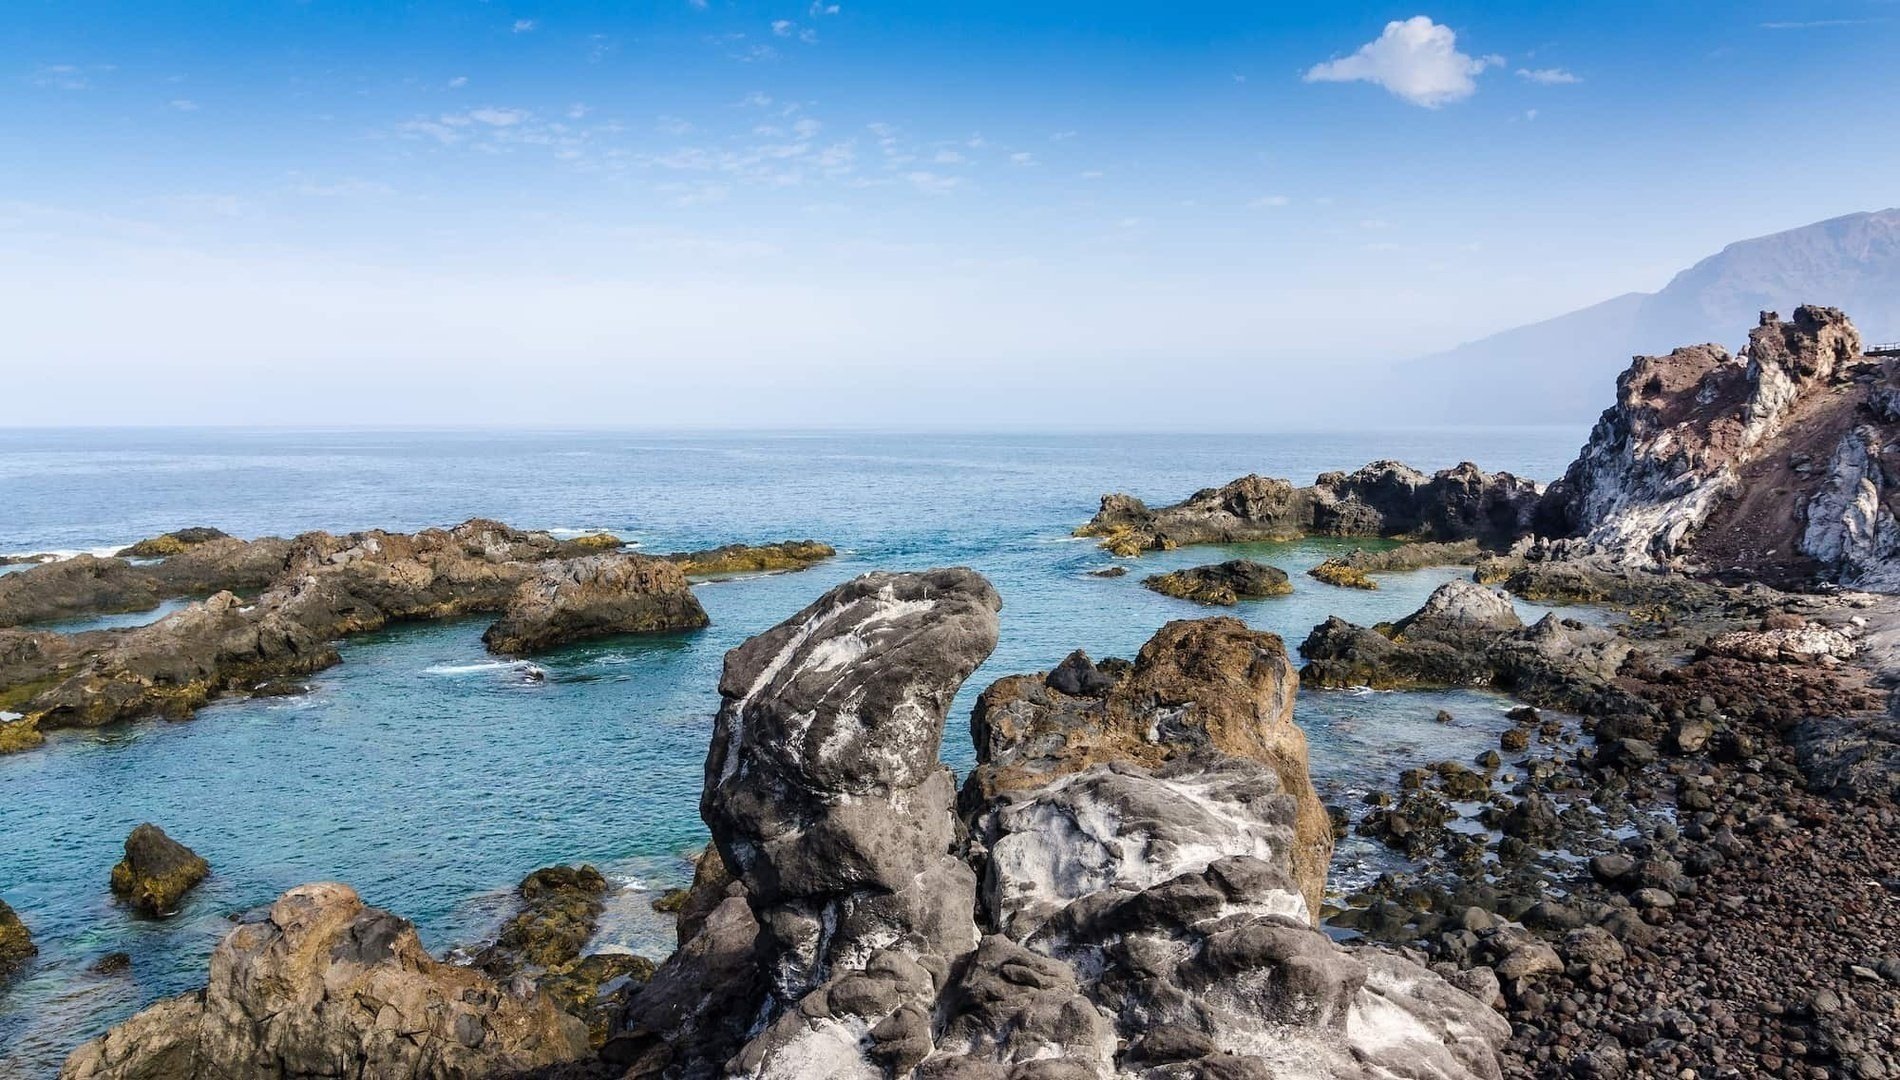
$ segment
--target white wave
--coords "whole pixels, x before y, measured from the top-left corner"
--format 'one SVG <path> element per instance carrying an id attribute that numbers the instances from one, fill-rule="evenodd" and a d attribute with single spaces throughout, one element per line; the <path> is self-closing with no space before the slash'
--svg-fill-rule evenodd
<path id="1" fill-rule="evenodd" d="M 100 558 L 114 557 L 120 551 L 131 545 L 123 544 L 82 549 L 61 549 L 7 552 L 0 552 L 0 557 L 15 559 L 34 559 L 44 562 L 54 562 L 65 561 L 83 555 L 89 555 Z"/>
<path id="2" fill-rule="evenodd" d="M 510 670 L 520 667 L 533 667 L 533 665 L 524 665 L 517 661 L 492 661 L 478 663 L 457 665 L 451 664 L 436 665 L 423 669 L 424 674 L 447 676 L 453 676 L 477 673 L 487 671 Z"/>
<path id="3" fill-rule="evenodd" d="M 552 527 L 544 530 L 550 535 L 560 539 L 572 539 L 584 536 L 595 535 L 604 533 L 618 535 L 612 527 Z"/>
<path id="4" fill-rule="evenodd" d="M 632 891 L 650 891 L 650 886 L 641 879 L 632 875 L 622 874 L 610 875 L 610 879 L 616 887 Z"/>

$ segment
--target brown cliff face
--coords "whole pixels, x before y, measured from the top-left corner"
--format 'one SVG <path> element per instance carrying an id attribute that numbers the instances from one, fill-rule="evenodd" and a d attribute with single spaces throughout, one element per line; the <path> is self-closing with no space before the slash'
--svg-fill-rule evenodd
<path id="1" fill-rule="evenodd" d="M 1581 549 L 1626 565 L 1710 572 L 1786 586 L 1831 582 L 1886 590 L 1900 582 L 1900 530 L 1893 513 L 1900 500 L 1900 462 L 1887 449 L 1900 430 L 1893 360 L 1864 357 L 1858 332 L 1839 309 L 1803 306 L 1787 322 L 1766 311 L 1740 357 L 1714 344 L 1681 348 L 1663 357 L 1638 357 L 1618 380 L 1616 404 L 1602 415 L 1577 460 L 1546 495 L 1538 513 L 1540 533 L 1582 540 Z"/>

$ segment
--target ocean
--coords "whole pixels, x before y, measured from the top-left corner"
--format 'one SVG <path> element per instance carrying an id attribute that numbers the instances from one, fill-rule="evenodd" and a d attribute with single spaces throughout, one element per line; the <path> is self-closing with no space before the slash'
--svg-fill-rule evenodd
<path id="1" fill-rule="evenodd" d="M 0 990 L 0 1076 L 51 1076 L 68 1050 L 157 999 L 202 984 L 209 952 L 237 915 L 304 881 L 339 880 L 414 923 L 432 949 L 477 942 L 509 913 L 512 886 L 531 869 L 559 862 L 592 862 L 620 884 L 597 944 L 662 957 L 672 942 L 671 920 L 649 909 L 661 891 L 684 883 L 706 835 L 697 815 L 702 768 L 723 652 L 800 609 L 829 587 L 868 570 L 965 565 L 987 574 L 1003 597 L 1001 645 L 958 696 L 945 733 L 943 760 L 961 772 L 972 763 L 968 713 L 979 690 L 1004 674 L 1047 669 L 1076 647 L 1096 658 L 1131 655 L 1163 622 L 1217 613 L 1142 589 L 1144 574 L 1247 554 L 1287 570 L 1296 592 L 1222 611 L 1297 643 L 1330 614 L 1366 624 L 1407 614 L 1457 568 L 1384 575 L 1375 593 L 1322 586 L 1302 572 L 1350 543 L 1322 541 L 1192 549 L 1149 556 L 1117 580 L 1089 576 L 1114 560 L 1071 533 L 1106 491 L 1128 491 L 1158 505 L 1253 471 L 1309 483 L 1317 473 L 1391 457 L 1430 470 L 1468 461 L 1545 481 L 1560 475 L 1586 433 L 1569 427 L 1262 435 L 703 433 L 491 431 L 0 430 L 0 553 L 104 551 L 183 526 L 211 525 L 241 536 L 379 527 L 406 531 L 480 516 L 567 534 L 606 529 L 652 552 L 809 537 L 834 544 L 840 557 L 804 573 L 742 577 L 696 587 L 714 623 L 701 632 L 576 644 L 526 665 L 489 657 L 479 639 L 487 618 L 407 625 L 347 641 L 341 665 L 317 676 L 301 697 L 217 703 L 187 723 L 152 721 L 95 731 L 52 733 L 45 748 L 0 759 L 0 894 L 27 923 L 42 951 L 28 971 Z M 1494 747 L 1509 701 L 1486 693 L 1366 693 L 1302 693 L 1298 708 L 1323 798 L 1347 802 L 1409 767 Z M 214 872 L 172 919 L 140 920 L 114 904 L 105 884 L 127 832 L 151 820 L 207 858 Z M 1334 890 L 1362 884 L 1394 859 L 1365 841 L 1347 839 L 1334 859 Z M 131 955 L 130 972 L 93 974 L 91 964 L 120 950 Z M 114 617 L 111 626 L 148 622 L 160 613 Z"/>

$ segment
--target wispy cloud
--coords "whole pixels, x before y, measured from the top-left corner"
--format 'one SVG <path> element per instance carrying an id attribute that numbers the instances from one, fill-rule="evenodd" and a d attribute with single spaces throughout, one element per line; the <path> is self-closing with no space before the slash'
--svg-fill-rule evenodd
<path id="1" fill-rule="evenodd" d="M 529 33 L 536 29 L 538 24 L 536 20 L 524 18 L 515 20 L 512 25 L 511 31 L 516 34 Z"/>
<path id="2" fill-rule="evenodd" d="M 176 111 L 189 112 L 197 111 L 200 107 L 195 101 L 188 99 L 175 99 L 169 102 L 169 106 Z"/>
<path id="3" fill-rule="evenodd" d="M 1531 82 L 1546 85 L 1564 85 L 1580 83 L 1582 78 L 1564 68 L 1549 68 L 1533 69 L 1519 68 L 1516 72 L 1517 76 Z"/>
<path id="4" fill-rule="evenodd" d="M 1760 23 L 1759 28 L 1769 30 L 1801 30 L 1846 27 L 1884 23 L 1889 20 L 1882 18 L 1837 18 L 1831 19 L 1784 21 L 1772 21 Z"/>
<path id="5" fill-rule="evenodd" d="M 70 64 L 50 64 L 41 66 L 25 78 L 28 83 L 38 87 L 74 91 L 89 89 L 91 85 L 90 74 L 114 70 L 111 65 L 99 65 L 86 67 Z"/>
<path id="6" fill-rule="evenodd" d="M 1369 82 L 1381 86 L 1403 100 L 1429 109 L 1469 98 L 1477 89 L 1476 77 L 1489 68 L 1503 64 L 1502 56 L 1473 57 L 1458 50 L 1455 32 L 1423 15 L 1388 23 L 1380 36 L 1351 55 L 1316 65 L 1305 73 L 1304 82 Z"/>
<path id="7" fill-rule="evenodd" d="M 467 86 L 469 82 L 468 76 L 456 76 L 448 81 L 447 86 L 452 89 L 459 89 Z"/>
<path id="8" fill-rule="evenodd" d="M 1250 201 L 1249 206 L 1257 208 L 1278 208 L 1288 206 L 1291 201 L 1288 196 L 1275 194 L 1263 196 Z"/>

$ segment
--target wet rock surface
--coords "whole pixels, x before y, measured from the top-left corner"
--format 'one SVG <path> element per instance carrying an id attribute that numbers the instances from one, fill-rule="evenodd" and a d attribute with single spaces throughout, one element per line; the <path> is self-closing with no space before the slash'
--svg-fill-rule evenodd
<path id="1" fill-rule="evenodd" d="M 1143 582 L 1144 587 L 1162 594 L 1207 605 L 1231 606 L 1245 599 L 1258 599 L 1290 594 L 1292 586 L 1285 572 L 1273 566 L 1243 559 L 1180 570 L 1148 577 Z"/>
<path id="2" fill-rule="evenodd" d="M 490 651 L 510 655 L 530 655 L 572 642 L 605 636 L 696 629 L 708 625 L 709 619 L 677 565 L 630 554 L 593 555 L 551 564 L 517 589 L 498 620 L 482 635 Z"/>
<path id="3" fill-rule="evenodd" d="M 663 557 L 679 566 L 683 573 L 695 576 L 706 576 L 803 570 L 835 556 L 836 550 L 829 545 L 811 540 L 794 540 L 760 545 L 734 544 L 706 550 L 670 554 Z"/>
<path id="4" fill-rule="evenodd" d="M 0 900 L 0 987 L 4 986 L 5 981 L 25 968 L 38 951 L 28 929 L 13 909 L 4 902 Z"/>
<path id="5" fill-rule="evenodd" d="M 293 888 L 266 910 L 248 915 L 215 949 L 205 989 L 161 1001 L 74 1052 L 59 1073 L 63 1080 L 211 1080 L 240 1076 L 285 1080 L 338 1076 L 450 1078 L 520 1075 L 587 1058 L 587 1028 L 530 985 L 500 985 L 478 970 L 434 961 L 422 947 L 410 923 L 363 903 L 346 885 L 318 884 Z"/>
<path id="6" fill-rule="evenodd" d="M 145 823 L 134 828 L 125 842 L 125 858 L 111 869 L 110 884 L 113 894 L 142 914 L 152 918 L 174 913 L 185 894 L 210 875 L 210 867 L 205 860 L 167 835 L 155 825 Z"/>
<path id="7" fill-rule="evenodd" d="M 1351 473 L 1323 473 L 1312 486 L 1300 488 L 1285 480 L 1249 475 L 1218 488 L 1205 489 L 1172 506 L 1151 509 L 1133 495 L 1106 494 L 1095 517 L 1076 534 L 1102 538 L 1102 547 L 1124 556 L 1194 544 L 1294 539 L 1305 536 L 1399 537 L 1442 542 L 1476 541 L 1500 549 L 1529 533 L 1541 493 L 1533 482 L 1504 473 L 1485 473 L 1468 462 L 1429 476 L 1395 461 L 1379 461 Z"/>

